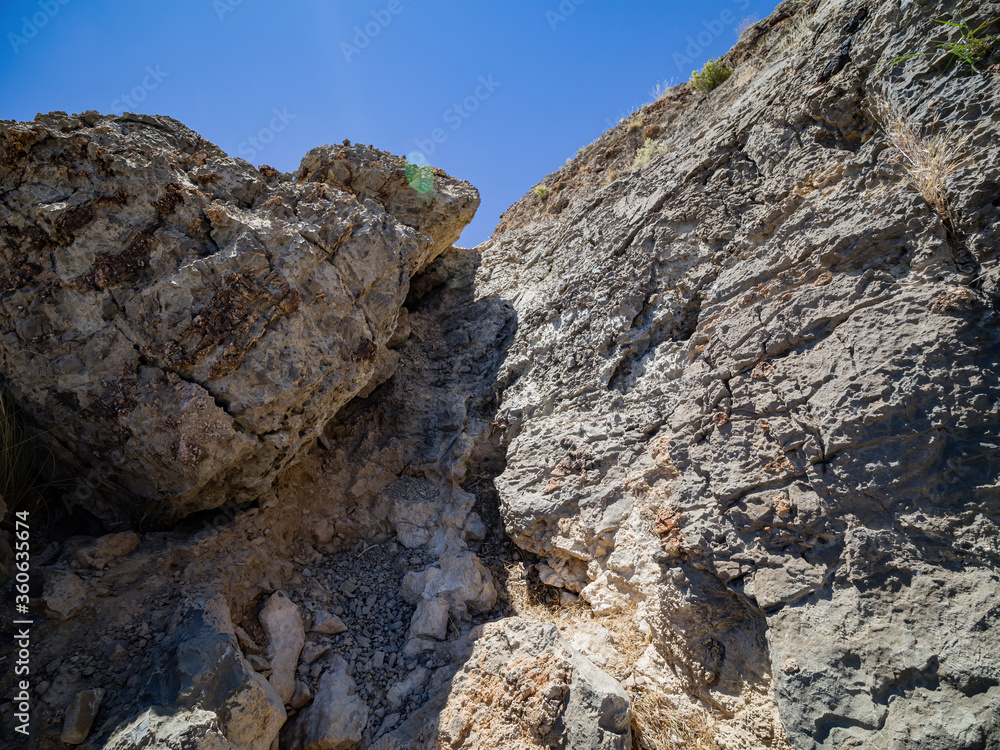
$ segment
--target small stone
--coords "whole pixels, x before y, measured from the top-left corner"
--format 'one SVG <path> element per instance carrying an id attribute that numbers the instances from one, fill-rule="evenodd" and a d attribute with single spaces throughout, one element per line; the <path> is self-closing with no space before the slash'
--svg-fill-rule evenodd
<path id="1" fill-rule="evenodd" d="M 445 640 L 447 635 L 449 604 L 444 598 L 436 597 L 432 599 L 425 599 L 420 601 L 411 619 L 410 628 L 410 638 L 419 638 L 428 637 L 440 640 Z"/>
<path id="2" fill-rule="evenodd" d="M 254 654 L 246 654 L 245 659 L 256 672 L 272 672 L 272 667 L 269 661 L 260 655 Z"/>
<path id="3" fill-rule="evenodd" d="M 307 683 L 300 680 L 296 682 L 296 688 L 289 705 L 294 709 L 299 709 L 305 706 L 311 701 L 312 697 L 311 691 Z"/>
<path id="4" fill-rule="evenodd" d="M 303 649 L 301 655 L 301 661 L 308 665 L 312 664 L 320 657 L 329 651 L 330 646 L 326 644 L 314 642 L 309 642 Z"/>
<path id="5" fill-rule="evenodd" d="M 241 627 L 237 626 L 234 629 L 238 642 L 242 651 L 249 654 L 256 654 L 260 653 L 260 648 L 250 635 Z"/>
<path id="6" fill-rule="evenodd" d="M 90 732 L 105 693 L 104 688 L 95 688 L 79 692 L 66 709 L 61 737 L 62 742 L 75 745 L 80 744 L 86 739 Z"/>
<path id="7" fill-rule="evenodd" d="M 87 586 L 78 575 L 68 572 L 58 572 L 48 576 L 45 580 L 43 598 L 46 615 L 50 618 L 65 621 L 73 617 L 82 610 L 87 600 Z"/>
<path id="8" fill-rule="evenodd" d="M 312 632 L 328 635 L 336 635 L 344 632 L 348 629 L 339 616 L 330 613 L 324 610 L 317 610 L 314 623 L 310 629 L 311 633 Z"/>

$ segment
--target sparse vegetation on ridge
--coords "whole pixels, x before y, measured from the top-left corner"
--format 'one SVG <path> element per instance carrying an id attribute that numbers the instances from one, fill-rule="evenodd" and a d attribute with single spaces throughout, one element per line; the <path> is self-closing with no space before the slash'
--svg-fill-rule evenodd
<path id="1" fill-rule="evenodd" d="M 938 51 L 942 51 L 949 55 L 949 65 L 956 60 L 967 63 L 975 74 L 982 72 L 975 66 L 986 59 L 994 44 L 993 40 L 984 39 L 981 35 L 991 26 L 998 22 L 1000 17 L 983 23 L 973 29 L 968 23 L 935 19 L 935 23 L 960 29 L 960 38 L 956 40 L 944 40 L 937 43 L 934 49 Z M 884 71 L 908 60 L 934 54 L 932 51 L 907 54 L 890 60 L 882 64 L 880 69 Z"/>
<path id="2" fill-rule="evenodd" d="M 667 151 L 667 145 L 662 141 L 647 138 L 644 143 L 637 151 L 632 164 L 632 169 L 638 169 L 650 162 L 654 158 Z"/>
<path id="3" fill-rule="evenodd" d="M 690 85 L 696 89 L 706 93 L 712 91 L 727 80 L 732 73 L 732 68 L 728 66 L 719 59 L 710 59 L 700 71 L 693 71 Z"/>
<path id="4" fill-rule="evenodd" d="M 909 183 L 931 206 L 950 230 L 954 230 L 954 217 L 950 204 L 948 192 L 948 182 L 968 161 L 969 137 L 955 126 L 939 127 L 934 122 L 927 128 L 919 127 L 892 105 L 884 102 L 876 106 L 874 115 L 898 154 L 898 158 L 904 169 Z"/>

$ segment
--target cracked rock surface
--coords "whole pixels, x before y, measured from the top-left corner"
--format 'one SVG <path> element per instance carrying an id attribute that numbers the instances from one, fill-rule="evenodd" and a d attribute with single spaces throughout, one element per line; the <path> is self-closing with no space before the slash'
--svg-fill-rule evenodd
<path id="1" fill-rule="evenodd" d="M 995 112 L 999 78 L 925 60 L 881 72 L 879 62 L 921 49 L 935 19 L 954 11 L 987 21 L 975 2 L 863 3 L 825 0 L 810 5 L 787 3 L 747 32 L 725 61 L 737 68 L 728 82 L 703 97 L 677 88 L 589 146 L 575 163 L 544 179 L 549 194 L 530 193 L 508 212 L 483 252 L 478 284 L 513 305 L 520 324 L 501 371 L 507 466 L 497 482 L 507 528 L 516 543 L 540 556 L 542 580 L 579 594 L 596 609 L 613 612 L 636 600 L 654 632 L 654 642 L 680 682 L 740 713 L 746 692 L 773 690 L 789 739 L 800 748 L 994 747 L 999 738 L 1000 678 L 995 594 L 1000 577 L 998 276 L 1000 123 Z M 908 184 L 895 147 L 872 112 L 885 100 L 918 128 L 953 128 L 975 146 L 947 185 L 953 220 L 946 220 Z M 641 133 L 651 134 L 660 154 L 642 168 L 629 169 Z M 850 56 L 816 83 L 826 61 L 843 49 L 848 28 Z"/>
<path id="2" fill-rule="evenodd" d="M 451 246 L 476 208 L 475 189 L 436 170 L 421 172 L 417 191 L 403 159 L 350 143 L 311 150 L 294 176 L 232 159 L 169 117 L 48 114 L 31 123 L 0 123 L 0 364 L 16 397 L 46 432 L 67 475 L 82 478 L 73 498 L 104 522 L 100 532 L 38 543 L 33 590 L 34 748 L 63 748 L 63 733 L 83 749 L 332 747 L 398 750 L 427 747 L 629 748 L 651 700 L 708 717 L 716 744 L 729 750 L 993 750 L 1000 747 L 1000 491 L 1000 123 L 996 116 L 1000 46 L 983 63 L 984 75 L 928 57 L 885 68 L 882 63 L 921 48 L 946 13 L 982 14 L 977 2 L 787 2 L 747 29 L 726 59 L 734 75 L 707 95 L 677 86 L 600 138 L 505 213 L 492 240 L 473 250 Z M 884 120 L 886 106 L 919 128 L 949 128 L 965 137 L 967 154 L 946 184 L 947 212 L 913 190 Z M 513 569 L 528 570 L 555 608 L 513 600 Z M 12 554 L 0 535 L 0 564 Z"/>
<path id="3" fill-rule="evenodd" d="M 0 232 L 5 271 L 2 281 L 0 364 L 16 398 L 47 436 L 52 447 L 83 481 L 78 493 L 87 509 L 109 523 L 163 524 L 194 512 L 267 497 L 275 478 L 308 448 L 331 417 L 369 382 L 383 358 L 414 273 L 450 245 L 478 207 L 478 194 L 470 184 L 435 173 L 436 190 L 426 197 L 408 188 L 403 160 L 374 150 L 341 146 L 330 156 L 333 164 L 367 170 L 357 186 L 339 179 L 335 167 L 318 174 L 319 149 L 311 153 L 297 179 L 229 157 L 196 133 L 167 117 L 50 114 L 29 123 L 0 122 Z M 434 225 L 436 237 L 420 233 Z"/>

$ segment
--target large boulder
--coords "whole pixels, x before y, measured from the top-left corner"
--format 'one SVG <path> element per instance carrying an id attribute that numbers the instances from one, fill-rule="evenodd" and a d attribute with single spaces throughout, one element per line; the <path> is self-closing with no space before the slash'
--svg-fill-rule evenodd
<path id="1" fill-rule="evenodd" d="M 110 522 L 164 523 L 193 512 L 267 495 L 274 478 L 297 459 L 342 405 L 362 390 L 382 363 L 413 274 L 454 240 L 479 203 L 473 187 L 438 172 L 428 193 L 409 187 L 403 163 L 369 148 L 361 159 L 348 149 L 342 163 L 355 170 L 359 186 L 376 165 L 383 189 L 380 194 L 312 174 L 302 181 L 234 159 L 172 118 L 135 115 L 112 117 L 90 112 L 75 116 L 52 112 L 29 123 L 0 122 L 0 368 L 12 391 L 58 455 L 83 481 L 77 494 L 89 510 Z"/>
<path id="2" fill-rule="evenodd" d="M 346 662 L 339 656 L 334 658 L 320 678 L 317 694 L 310 705 L 302 710 L 286 725 L 281 734 L 281 746 L 291 750 L 350 750 L 358 745 L 362 738 L 368 721 L 369 709 L 357 692 Z"/>
<path id="3" fill-rule="evenodd" d="M 210 733 L 213 741 L 196 747 L 211 748 L 237 747 L 247 750 L 268 750 L 286 719 L 282 699 L 265 679 L 251 667 L 241 652 L 226 600 L 219 594 L 205 601 L 191 601 L 180 608 L 159 648 L 166 658 L 155 665 L 145 688 L 147 706 L 135 717 L 118 717 L 120 722 L 111 735 L 109 748 L 174 746 L 186 747 L 180 738 L 187 736 L 199 737 L 203 730 Z"/>

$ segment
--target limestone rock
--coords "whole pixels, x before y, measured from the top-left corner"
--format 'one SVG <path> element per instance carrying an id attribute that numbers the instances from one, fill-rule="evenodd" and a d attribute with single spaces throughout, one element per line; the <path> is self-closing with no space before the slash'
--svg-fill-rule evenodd
<path id="1" fill-rule="evenodd" d="M 312 703 L 296 715 L 281 732 L 281 747 L 291 750 L 350 750 L 359 744 L 368 720 L 368 708 L 356 693 L 356 688 L 349 674 L 346 662 L 338 656 L 321 676 L 318 689 Z"/>
<path id="2" fill-rule="evenodd" d="M 312 694 L 308 684 L 299 680 L 295 683 L 295 691 L 292 698 L 289 703 L 290 707 L 294 709 L 299 709 L 307 705 L 312 699 Z"/>
<path id="3" fill-rule="evenodd" d="M 416 259 L 416 266 L 412 272 L 420 271 L 432 260 L 457 242 L 463 229 L 472 219 L 479 205 L 479 194 L 467 183 L 453 180 L 439 169 L 425 168 L 434 186 L 415 185 L 413 169 L 416 165 L 408 165 L 405 159 L 370 147 L 346 143 L 340 146 L 324 146 L 313 149 L 305 155 L 295 179 L 304 182 L 321 182 L 355 195 L 361 204 L 369 200 L 377 201 L 387 213 L 406 225 L 430 237 L 432 242 L 426 254 Z"/>
<path id="4" fill-rule="evenodd" d="M 447 634 L 449 607 L 448 601 L 440 596 L 419 601 L 411 619 L 409 632 L 411 638 L 432 638 L 438 640 L 444 640 Z"/>
<path id="5" fill-rule="evenodd" d="M 475 554 L 468 552 L 447 552 L 441 556 L 438 564 L 419 572 L 410 572 L 405 575 L 401 590 L 404 599 L 415 604 L 422 598 L 426 600 L 441 598 L 449 603 L 452 615 L 461 620 L 490 611 L 498 598 L 492 575 Z"/>
<path id="6" fill-rule="evenodd" d="M 79 550 L 74 554 L 74 560 L 82 567 L 90 567 L 98 569 L 102 569 L 115 560 L 134 551 L 141 542 L 140 537 L 133 532 L 121 532 L 100 537 L 94 544 Z"/>
<path id="7" fill-rule="evenodd" d="M 395 171 L 400 160 L 375 151 L 350 151 L 337 164 L 354 172 L 355 194 L 307 169 L 300 181 L 268 171 L 268 177 L 168 117 L 136 115 L 104 116 L 90 112 L 75 116 L 52 112 L 28 123 L 0 122 L 0 229 L 6 249 L 0 267 L 2 281 L 0 362 L 12 393 L 70 469 L 86 479 L 88 509 L 110 523 L 166 523 L 189 513 L 266 495 L 276 477 L 313 442 L 329 419 L 371 379 L 409 289 L 409 277 L 457 236 L 479 203 L 473 187 L 435 172 L 433 191 L 421 195 L 396 178 L 383 206 L 369 194 L 385 170 Z"/>
<path id="8" fill-rule="evenodd" d="M 151 675 L 145 692 L 153 704 L 151 714 L 122 722 L 113 733 L 121 748 L 131 747 L 132 738 L 149 744 L 138 746 L 159 747 L 159 743 L 181 742 L 181 737 L 198 737 L 203 728 L 208 727 L 220 737 L 205 747 L 227 747 L 226 741 L 235 747 L 256 750 L 268 750 L 286 718 L 283 702 L 265 678 L 252 669 L 240 652 L 227 605 L 223 597 L 217 595 L 206 602 L 190 602 L 178 612 L 160 648 L 170 655 L 169 663 Z"/>
<path id="9" fill-rule="evenodd" d="M 554 747 L 628 750 L 631 746 L 631 712 L 629 699 L 622 686 L 569 646 L 553 625 L 510 618 L 475 628 L 465 640 L 465 651 L 458 671 L 421 710 L 384 738 L 380 748 L 407 748 Z"/>
<path id="10" fill-rule="evenodd" d="M 216 713 L 197 708 L 164 715 L 149 708 L 129 723 L 115 731 L 104 746 L 105 750 L 239 750 L 238 746 L 228 741 L 221 731 Z"/>
<path id="11" fill-rule="evenodd" d="M 496 482 L 507 530 L 517 544 L 542 558 L 545 579 L 611 614 L 636 601 L 662 659 L 680 667 L 685 690 L 708 694 L 735 717 L 772 690 L 783 724 L 796 748 L 970 747 L 998 740 L 994 716 L 1000 678 L 995 605 L 987 603 L 1000 578 L 1000 448 L 996 441 L 1000 346 L 1000 213 L 995 205 L 1000 155 L 1000 121 L 992 104 L 999 82 L 953 63 L 948 72 L 911 61 L 885 72 L 883 62 L 927 47 L 919 31 L 952 14 L 982 15 L 980 2 L 870 3 L 849 37 L 850 54 L 821 86 L 815 83 L 823 66 L 842 51 L 859 5 L 839 1 L 782 4 L 773 17 L 749 30 L 724 61 L 737 69 L 727 82 L 704 97 L 679 86 L 588 147 L 575 162 L 547 178 L 548 199 L 530 193 L 506 214 L 482 253 L 477 290 L 507 300 L 517 311 L 518 328 L 497 379 L 506 386 L 497 416 L 507 448 L 505 470 Z M 872 114 L 887 99 L 913 127 L 952 132 L 974 144 L 947 185 L 949 215 L 933 208 L 912 186 L 886 125 Z M 642 140 L 640 122 L 662 155 L 632 168 Z M 762 744 L 783 730 L 770 722 L 743 741 Z"/>
<path id="12" fill-rule="evenodd" d="M 336 635 L 342 633 L 347 629 L 341 618 L 324 610 L 320 610 L 316 612 L 314 621 L 310 629 L 311 632 L 328 635 Z"/>
<path id="13" fill-rule="evenodd" d="M 96 688 L 83 691 L 77 694 L 66 709 L 61 739 L 66 744 L 78 745 L 85 741 L 90 732 L 104 696 L 105 691 L 101 688 Z"/>
<path id="14" fill-rule="evenodd" d="M 291 699 L 295 691 L 295 676 L 300 654 L 305 642 L 305 635 L 302 620 L 297 606 L 282 591 L 278 591 L 267 600 L 259 615 L 261 625 L 268 637 L 267 656 L 273 670 L 269 680 L 279 697 L 287 704 Z"/>
<path id="15" fill-rule="evenodd" d="M 43 591 L 43 598 L 46 614 L 50 618 L 65 621 L 75 616 L 83 609 L 88 599 L 88 591 L 87 586 L 81 578 L 75 574 L 67 571 L 55 571 L 46 576 Z"/>

